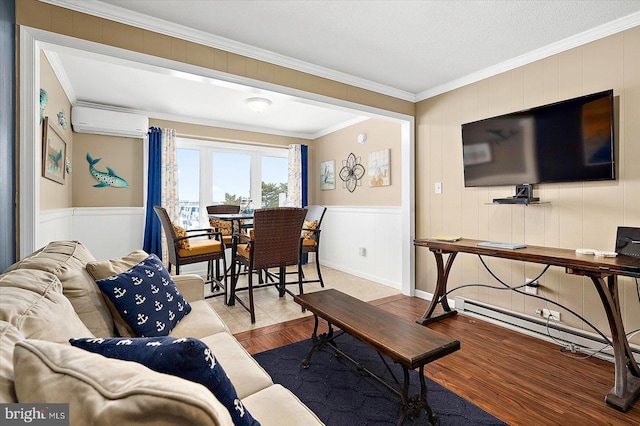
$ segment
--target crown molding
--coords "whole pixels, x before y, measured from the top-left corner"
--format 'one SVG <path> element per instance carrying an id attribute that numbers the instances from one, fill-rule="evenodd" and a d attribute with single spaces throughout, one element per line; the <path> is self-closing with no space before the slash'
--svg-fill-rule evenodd
<path id="1" fill-rule="evenodd" d="M 73 105 L 77 100 L 77 96 L 68 77 L 68 75 L 64 69 L 57 53 L 52 51 L 47 50 L 43 50 L 44 53 L 56 77 L 60 83 L 71 105 Z"/>
<path id="2" fill-rule="evenodd" d="M 109 20 L 192 42 L 280 66 L 328 79 L 410 102 L 415 102 L 415 94 L 341 72 L 299 60 L 264 49 L 259 48 L 181 25 L 94 0 L 84 0 L 80 1 L 68 0 L 39 0 L 46 3 Z"/>
<path id="3" fill-rule="evenodd" d="M 511 70 L 631 28 L 640 25 L 640 12 L 634 13 L 535 50 L 484 69 L 450 81 L 415 94 L 330 69 L 318 66 L 269 51 L 173 23 L 94 0 L 39 0 L 46 3 L 170 36 L 226 51 L 332 80 L 403 100 L 415 103 Z"/>
<path id="4" fill-rule="evenodd" d="M 479 71 L 421 92 L 416 95 L 416 102 L 421 101 L 502 73 L 563 52 L 589 43 L 640 25 L 640 12 L 637 12 L 610 22 L 527 53 Z"/>

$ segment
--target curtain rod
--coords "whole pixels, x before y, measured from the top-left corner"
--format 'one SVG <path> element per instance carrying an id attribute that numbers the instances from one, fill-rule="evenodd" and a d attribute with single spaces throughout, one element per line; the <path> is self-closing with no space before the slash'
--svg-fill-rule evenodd
<path id="1" fill-rule="evenodd" d="M 281 145 L 264 143 L 258 142 L 254 142 L 236 139 L 223 138 L 219 137 L 212 137 L 200 135 L 187 134 L 181 133 L 176 132 L 176 137 L 193 139 L 209 141 L 216 142 L 221 142 L 240 143 L 240 144 L 257 146 L 279 148 L 288 149 L 288 145 Z"/>

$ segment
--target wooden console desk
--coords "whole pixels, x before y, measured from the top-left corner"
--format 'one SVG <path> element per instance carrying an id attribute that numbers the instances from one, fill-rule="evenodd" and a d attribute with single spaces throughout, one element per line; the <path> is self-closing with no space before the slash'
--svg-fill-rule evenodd
<path id="1" fill-rule="evenodd" d="M 606 313 L 610 328 L 615 367 L 615 386 L 605 398 L 606 403 L 622 411 L 628 411 L 640 394 L 640 368 L 634 358 L 626 336 L 621 316 L 617 280 L 618 276 L 640 277 L 640 259 L 624 256 L 609 258 L 576 254 L 574 250 L 536 246 L 517 249 L 501 249 L 477 246 L 478 240 L 464 239 L 454 242 L 447 242 L 424 239 L 415 239 L 414 246 L 426 247 L 434 254 L 438 273 L 436 289 L 430 304 L 422 317 L 417 319 L 417 323 L 424 325 L 457 314 L 449 306 L 445 296 L 449 272 L 456 257 L 459 252 L 562 267 L 566 273 L 590 277 L 595 285 Z M 435 308 L 440 303 L 444 312 L 438 315 L 433 315 Z M 443 253 L 449 255 L 444 265 Z"/>

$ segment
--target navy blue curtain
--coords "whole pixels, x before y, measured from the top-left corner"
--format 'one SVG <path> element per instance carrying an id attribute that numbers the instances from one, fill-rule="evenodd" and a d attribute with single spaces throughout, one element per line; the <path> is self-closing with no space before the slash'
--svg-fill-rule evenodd
<path id="1" fill-rule="evenodd" d="M 306 207 L 308 204 L 308 145 L 301 145 L 301 189 L 302 207 Z M 308 264 L 308 254 L 304 253 L 301 260 L 302 264 Z"/>
<path id="2" fill-rule="evenodd" d="M 147 191 L 146 216 L 143 246 L 143 250 L 148 253 L 153 253 L 162 259 L 162 245 L 161 247 L 162 231 L 161 224 L 153 208 L 153 206 L 162 206 L 162 178 L 161 174 L 162 162 L 162 129 L 155 127 L 150 127 L 148 136 L 149 144 L 148 186 Z"/>

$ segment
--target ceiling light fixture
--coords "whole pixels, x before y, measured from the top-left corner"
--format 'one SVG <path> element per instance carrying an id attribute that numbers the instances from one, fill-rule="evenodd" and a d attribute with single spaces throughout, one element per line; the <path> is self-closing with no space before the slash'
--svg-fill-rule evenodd
<path id="1" fill-rule="evenodd" d="M 263 112 L 268 109 L 272 102 L 269 99 L 257 97 L 253 97 L 255 98 L 250 98 L 246 100 L 246 102 L 250 109 L 258 113 Z"/>

